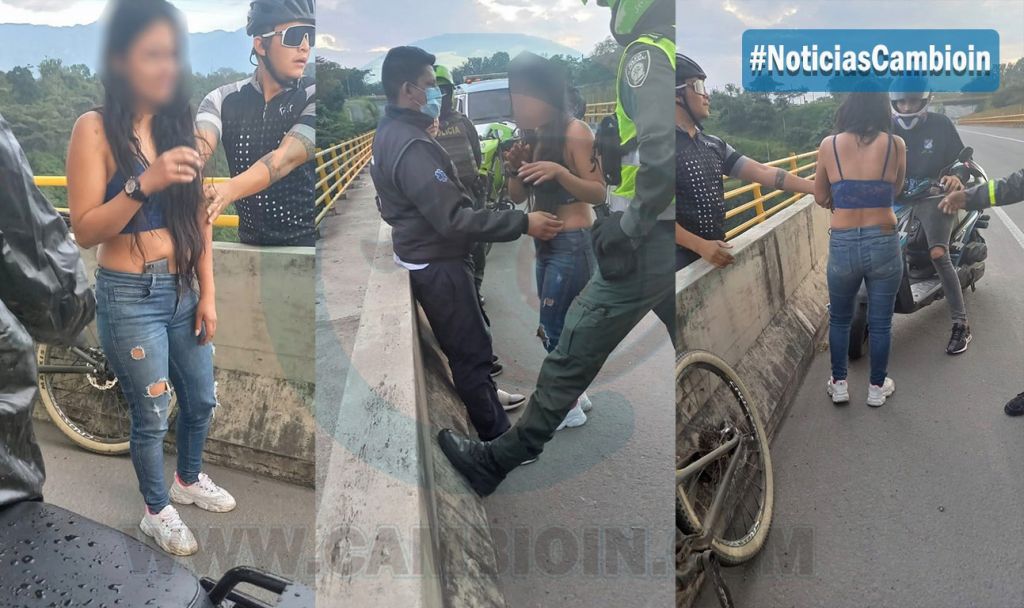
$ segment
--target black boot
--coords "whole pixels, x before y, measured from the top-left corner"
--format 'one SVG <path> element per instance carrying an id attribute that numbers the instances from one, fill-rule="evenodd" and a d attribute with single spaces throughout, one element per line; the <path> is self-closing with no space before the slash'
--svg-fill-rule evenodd
<path id="1" fill-rule="evenodd" d="M 1020 393 L 1009 401 L 1004 407 L 1005 413 L 1010 416 L 1019 416 L 1024 415 L 1024 393 Z"/>
<path id="2" fill-rule="evenodd" d="M 477 494 L 483 497 L 492 494 L 508 473 L 500 467 L 493 457 L 489 442 L 483 442 L 458 435 L 450 429 L 442 429 L 438 435 L 438 441 L 443 452 L 458 472 L 466 479 Z"/>

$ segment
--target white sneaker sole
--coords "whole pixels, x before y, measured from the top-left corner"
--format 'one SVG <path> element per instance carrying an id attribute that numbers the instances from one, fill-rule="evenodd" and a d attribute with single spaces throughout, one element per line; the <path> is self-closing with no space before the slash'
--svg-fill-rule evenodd
<path id="1" fill-rule="evenodd" d="M 874 407 L 880 407 L 884 405 L 889 397 L 895 392 L 895 386 L 891 391 L 885 392 L 883 391 L 881 400 L 874 400 L 869 396 L 866 401 L 867 405 Z"/>
<path id="2" fill-rule="evenodd" d="M 210 512 L 219 513 L 229 512 L 235 509 L 237 504 L 233 502 L 228 505 L 224 505 L 210 502 L 200 498 L 196 498 L 191 496 L 179 489 L 177 483 L 172 483 L 169 493 L 171 501 L 178 504 L 189 505 L 193 504 L 199 508 Z"/>
<path id="3" fill-rule="evenodd" d="M 511 402 L 508 404 L 502 404 L 503 411 L 512 411 L 517 409 L 521 407 L 526 401 L 525 397 L 522 399 L 517 401 Z"/>
<path id="4" fill-rule="evenodd" d="M 156 530 L 152 529 L 145 518 L 139 524 L 140 529 L 145 535 L 149 537 L 165 552 L 172 555 L 181 556 L 189 556 L 198 552 L 198 543 L 193 549 L 175 549 L 164 543 Z"/>
<path id="5" fill-rule="evenodd" d="M 582 408 L 576 410 L 572 410 L 556 429 L 556 432 L 568 428 L 577 428 L 582 426 L 587 423 L 587 418 L 586 414 L 582 412 Z M 572 414 L 572 411 L 579 411 L 579 415 Z"/>
<path id="6" fill-rule="evenodd" d="M 831 398 L 832 402 L 835 404 L 844 404 L 849 402 L 849 394 L 848 390 L 844 395 L 833 390 L 832 386 L 827 383 L 826 388 L 827 393 Z"/>

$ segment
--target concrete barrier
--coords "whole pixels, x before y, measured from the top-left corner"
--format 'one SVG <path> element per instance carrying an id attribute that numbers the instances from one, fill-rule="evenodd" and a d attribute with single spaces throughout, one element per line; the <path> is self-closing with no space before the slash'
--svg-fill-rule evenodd
<path id="1" fill-rule="evenodd" d="M 322 558 L 317 584 L 318 601 L 325 605 L 392 606 L 419 608 L 506 606 L 497 585 L 497 561 L 483 504 L 449 465 L 434 439 L 442 425 L 466 430 L 464 409 L 452 388 L 447 366 L 411 294 L 407 272 L 393 263 L 389 227 L 381 221 L 380 229 L 332 442 L 329 451 L 317 519 L 318 556 Z"/>
<path id="2" fill-rule="evenodd" d="M 828 294 L 825 273 L 827 266 L 829 214 L 815 205 L 811 197 L 805 198 L 733 240 L 735 264 L 718 270 L 701 260 L 677 273 L 676 284 L 678 343 L 683 350 L 697 348 L 714 352 L 735 368 L 751 393 L 752 405 L 761 416 L 770 437 L 774 435 L 798 387 L 827 326 Z M 677 423 L 693 418 L 695 411 L 681 411 L 682 406 L 700 407 L 691 400 L 677 399 Z M 680 606 L 690 606 L 699 591 L 698 583 Z"/>
<path id="3" fill-rule="evenodd" d="M 216 242 L 214 264 L 217 292 L 218 328 L 216 339 L 215 370 L 219 402 L 203 456 L 207 461 L 291 482 L 313 485 L 315 472 L 313 398 L 315 386 L 314 289 L 314 247 L 261 248 L 234 243 Z M 93 249 L 82 252 L 90 277 L 96 267 Z M 50 420 L 41 404 L 36 409 L 36 418 Z M 173 427 L 166 445 L 173 450 Z"/>

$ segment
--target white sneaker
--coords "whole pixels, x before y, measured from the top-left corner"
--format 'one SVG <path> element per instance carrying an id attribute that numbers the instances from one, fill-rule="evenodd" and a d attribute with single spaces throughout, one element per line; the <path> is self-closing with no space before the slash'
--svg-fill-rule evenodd
<path id="1" fill-rule="evenodd" d="M 183 485 L 176 472 L 169 491 L 170 499 L 174 502 L 181 504 L 194 504 L 202 509 L 213 512 L 227 512 L 233 510 L 236 506 L 236 501 L 227 491 L 219 487 L 204 473 L 199 474 L 197 482 L 189 485 Z"/>
<path id="2" fill-rule="evenodd" d="M 593 407 L 593 404 L 588 395 L 584 391 L 579 398 L 578 403 L 584 413 L 590 412 Z"/>
<path id="3" fill-rule="evenodd" d="M 510 411 L 518 408 L 526 401 L 526 397 L 522 394 L 510 393 L 497 388 L 497 395 L 500 403 L 505 411 Z"/>
<path id="4" fill-rule="evenodd" d="M 579 427 L 585 424 L 587 420 L 587 417 L 578 400 L 576 405 L 572 408 L 561 423 L 555 430 L 558 431 L 567 428 L 572 428 Z"/>
<path id="5" fill-rule="evenodd" d="M 868 393 L 867 404 L 874 407 L 880 407 L 885 403 L 887 398 L 893 394 L 895 390 L 895 385 L 894 380 L 890 377 L 886 377 L 882 386 L 870 385 Z"/>
<path id="6" fill-rule="evenodd" d="M 157 514 L 150 513 L 148 507 L 139 527 L 144 534 L 154 539 L 158 546 L 166 552 L 173 555 L 184 556 L 195 554 L 198 550 L 198 543 L 189 528 L 184 524 L 175 508 L 171 505 L 167 505 Z"/>
<path id="7" fill-rule="evenodd" d="M 830 377 L 826 387 L 828 393 L 831 397 L 834 404 L 848 403 L 849 399 L 848 384 L 847 380 L 835 381 Z"/>

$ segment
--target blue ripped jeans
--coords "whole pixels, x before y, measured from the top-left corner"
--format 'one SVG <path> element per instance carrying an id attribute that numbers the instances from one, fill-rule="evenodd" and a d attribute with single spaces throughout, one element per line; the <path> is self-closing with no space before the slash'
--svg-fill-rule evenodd
<path id="1" fill-rule="evenodd" d="M 547 352 L 555 351 L 564 326 L 565 317 L 571 303 L 589 281 L 597 266 L 589 228 L 560 232 L 556 237 L 548 241 L 536 240 L 536 278 L 540 307 L 540 324 L 538 334 Z"/>
<path id="2" fill-rule="evenodd" d="M 200 345 L 193 329 L 198 298 L 193 290 L 179 295 L 174 274 L 129 274 L 100 269 L 96 273 L 97 325 L 101 343 L 131 409 L 130 453 L 144 500 L 150 511 L 156 513 L 169 504 L 168 487 L 164 477 L 163 458 L 163 441 L 168 429 L 168 417 L 172 386 L 178 403 L 177 428 L 177 473 L 184 484 L 195 483 L 201 470 L 203 449 L 216 401 L 212 344 Z"/>
<path id="3" fill-rule="evenodd" d="M 832 376 L 837 381 L 847 379 L 848 352 L 851 323 L 858 292 L 862 283 L 866 284 L 868 296 L 868 322 L 871 384 L 881 386 L 886 378 L 891 342 L 891 330 L 896 296 L 902 279 L 903 263 L 898 234 L 892 228 L 872 227 L 831 230 L 827 275 L 829 295 L 829 336 Z"/>

